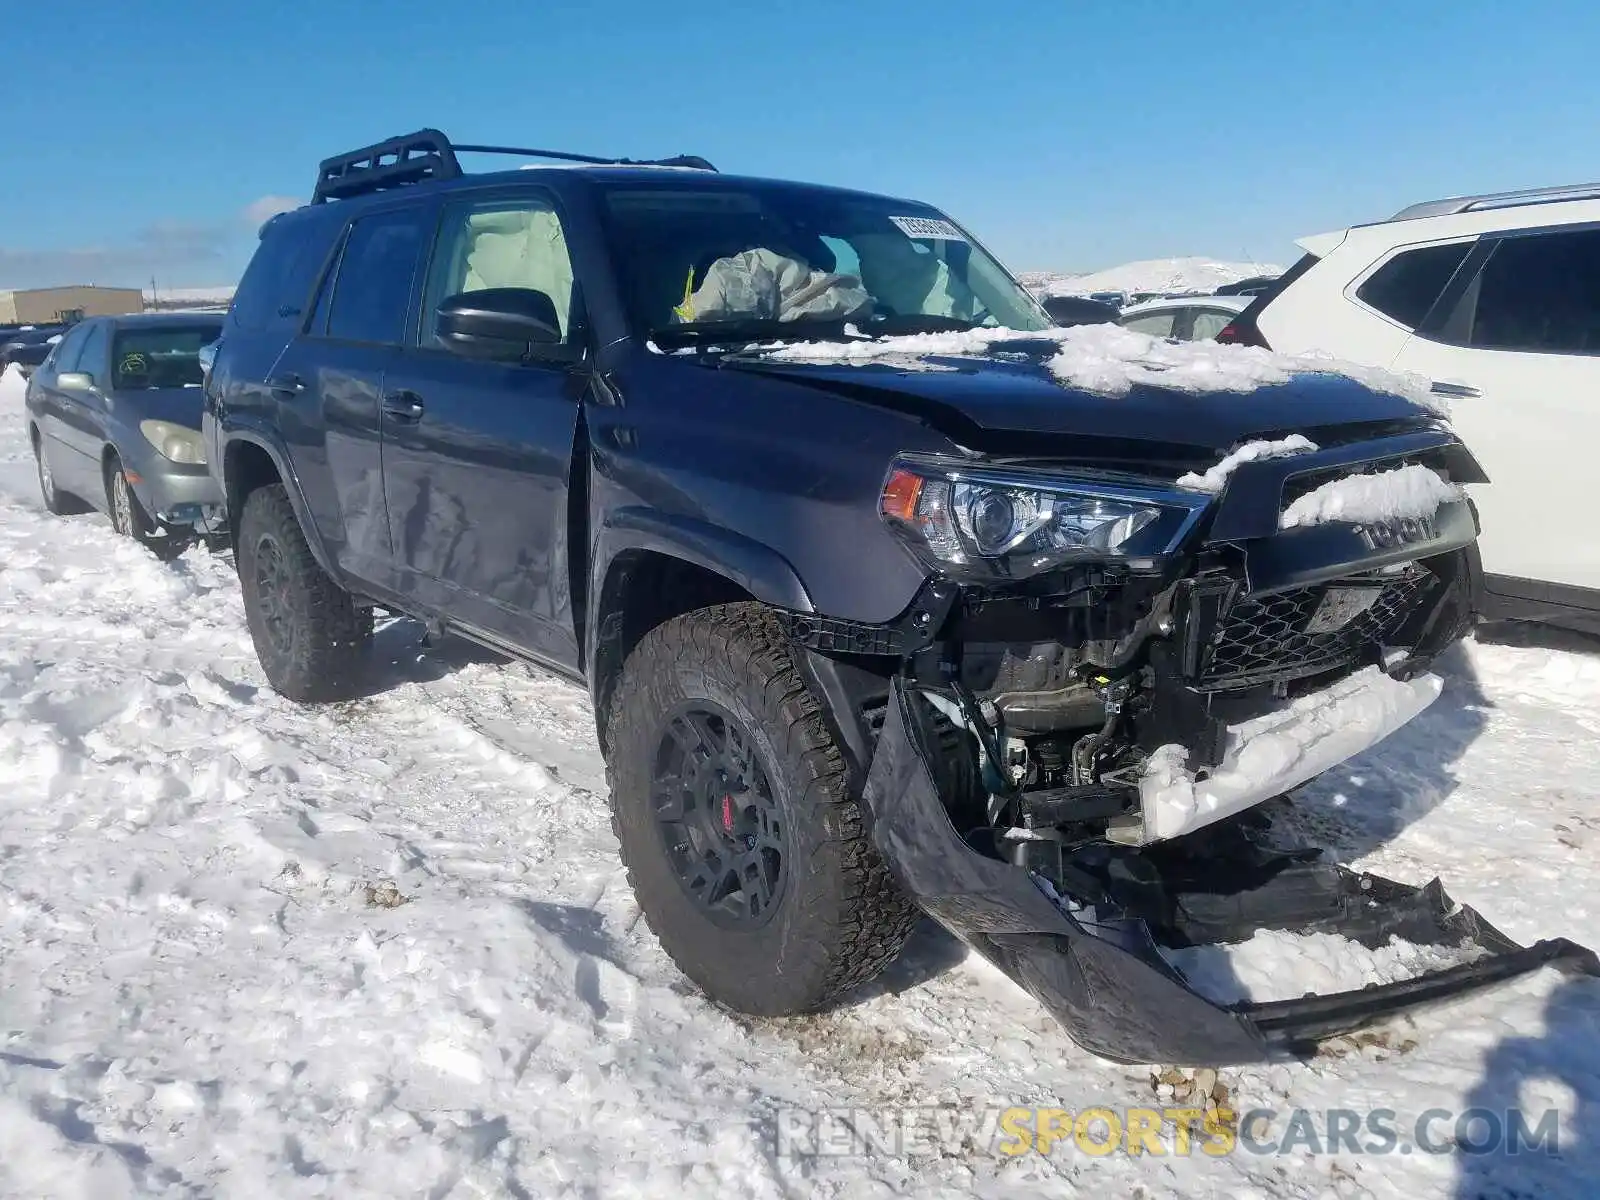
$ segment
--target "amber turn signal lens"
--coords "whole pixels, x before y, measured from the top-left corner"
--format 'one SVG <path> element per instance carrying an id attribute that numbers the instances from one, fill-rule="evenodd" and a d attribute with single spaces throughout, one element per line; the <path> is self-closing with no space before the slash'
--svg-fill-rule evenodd
<path id="1" fill-rule="evenodd" d="M 908 522 L 915 518 L 919 499 L 924 481 L 920 476 L 904 469 L 896 468 L 886 482 L 883 490 L 880 507 L 884 516 Z"/>

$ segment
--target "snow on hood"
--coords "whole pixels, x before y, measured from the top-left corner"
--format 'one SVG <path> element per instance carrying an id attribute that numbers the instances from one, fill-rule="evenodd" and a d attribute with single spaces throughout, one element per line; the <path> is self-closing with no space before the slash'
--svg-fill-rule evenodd
<path id="1" fill-rule="evenodd" d="M 1445 416 L 1426 378 L 1351 363 L 1323 354 L 1289 355 L 1254 347 L 1208 342 L 1175 342 L 1107 323 L 1027 332 L 1000 328 L 882 337 L 852 342 L 805 342 L 773 348 L 766 356 L 781 361 L 857 364 L 929 356 L 980 356 L 1005 349 L 1006 342 L 1055 342 L 1059 348 L 1046 367 L 1062 383 L 1081 390 L 1111 396 L 1125 395 L 1137 385 L 1189 392 L 1245 392 L 1289 382 L 1299 374 L 1334 374 L 1348 377 L 1376 391 L 1396 395 Z"/>
<path id="2" fill-rule="evenodd" d="M 1284 529 L 1338 522 L 1359 524 L 1431 517 L 1442 504 L 1459 499 L 1460 487 L 1447 482 L 1426 465 L 1412 464 L 1388 471 L 1339 478 L 1321 486 L 1292 502 L 1280 516 L 1280 527 Z"/>
<path id="3" fill-rule="evenodd" d="M 1190 472 L 1177 479 L 1178 486 L 1217 494 L 1222 491 L 1232 473 L 1243 463 L 1316 451 L 1320 447 L 1302 435 L 1294 434 L 1279 440 L 1257 440 L 1244 443 L 1202 474 Z"/>

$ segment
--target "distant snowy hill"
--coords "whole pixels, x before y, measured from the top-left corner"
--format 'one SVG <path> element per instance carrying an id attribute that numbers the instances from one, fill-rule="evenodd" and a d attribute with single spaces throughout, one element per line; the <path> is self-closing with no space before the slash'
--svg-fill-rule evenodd
<path id="1" fill-rule="evenodd" d="M 1221 286 L 1259 275 L 1279 275 L 1284 269 L 1274 264 L 1219 261 L 1198 257 L 1184 257 L 1137 261 L 1086 274 L 1072 274 L 1057 272 L 1023 272 L 1019 277 L 1024 286 L 1043 295 L 1082 294 L 1099 291 L 1148 292 L 1210 292 Z"/>

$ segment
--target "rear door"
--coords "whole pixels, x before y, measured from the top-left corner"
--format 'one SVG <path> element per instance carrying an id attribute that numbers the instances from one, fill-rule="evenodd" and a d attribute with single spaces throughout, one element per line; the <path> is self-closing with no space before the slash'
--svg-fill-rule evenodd
<path id="1" fill-rule="evenodd" d="M 60 418 L 61 403 L 57 381 L 59 374 L 74 371 L 89 331 L 85 326 L 79 325 L 66 332 L 51 354 L 35 373 L 30 382 L 34 416 L 42 436 L 52 444 L 59 442 L 61 437 Z"/>
<path id="2" fill-rule="evenodd" d="M 1600 226 L 1523 231 L 1487 239 L 1468 265 L 1478 268 L 1457 282 L 1395 359 L 1395 368 L 1426 376 L 1450 406 L 1453 425 L 1483 465 L 1492 482 L 1474 490 L 1483 526 L 1480 544 L 1486 572 L 1492 575 L 1600 590 L 1600 539 L 1593 536 L 1591 518 L 1596 449 L 1600 444 Z"/>
<path id="3" fill-rule="evenodd" d="M 380 414 L 386 372 L 393 366 L 405 337 L 420 257 L 434 208 L 433 202 L 423 200 L 364 210 L 348 227 L 315 295 L 312 312 L 301 333 L 282 351 L 266 382 L 277 402 L 276 426 L 291 449 L 308 504 L 330 554 L 352 576 L 388 585 L 393 582 L 394 560 L 383 493 Z"/>
<path id="4" fill-rule="evenodd" d="M 550 194 L 527 187 L 454 196 L 443 207 L 412 342 L 386 376 L 383 418 L 383 472 L 391 539 L 409 591 L 430 597 L 430 604 L 461 622 L 566 667 L 578 664 L 569 569 L 567 500 L 575 434 L 586 377 L 578 363 L 586 335 L 560 210 Z M 562 360 L 511 364 L 463 358 L 444 348 L 434 335 L 435 312 L 446 296 L 493 287 L 533 288 L 550 295 L 563 331 Z"/>

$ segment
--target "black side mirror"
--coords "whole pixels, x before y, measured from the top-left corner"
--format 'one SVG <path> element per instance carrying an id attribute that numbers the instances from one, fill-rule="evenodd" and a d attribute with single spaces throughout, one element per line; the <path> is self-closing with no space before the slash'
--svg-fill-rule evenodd
<path id="1" fill-rule="evenodd" d="M 552 298 L 537 289 L 507 287 L 485 289 L 452 295 L 441 301 L 436 314 L 435 333 L 443 346 L 464 357 L 519 362 L 534 358 L 566 358 L 558 318 Z"/>

